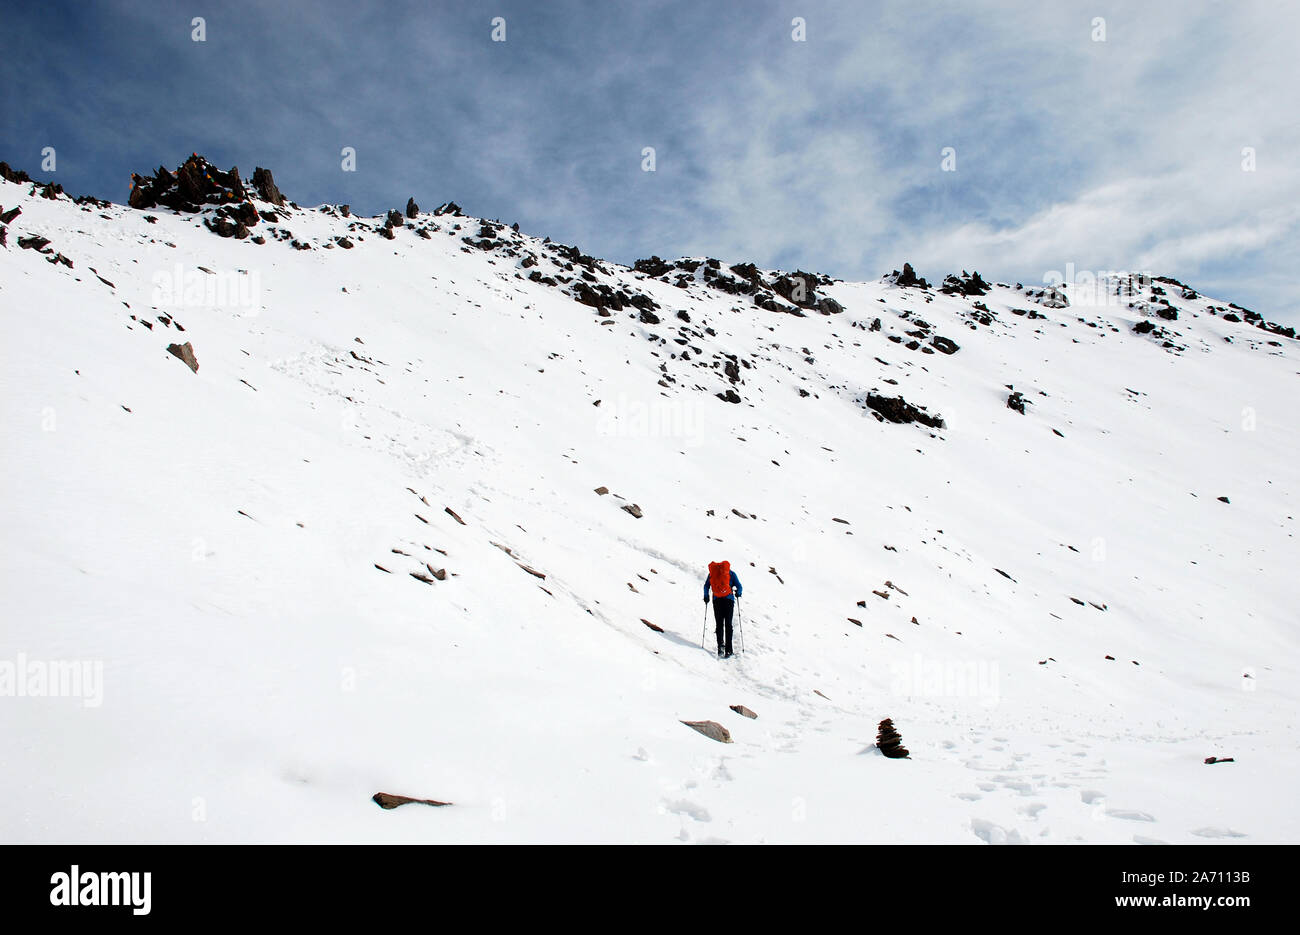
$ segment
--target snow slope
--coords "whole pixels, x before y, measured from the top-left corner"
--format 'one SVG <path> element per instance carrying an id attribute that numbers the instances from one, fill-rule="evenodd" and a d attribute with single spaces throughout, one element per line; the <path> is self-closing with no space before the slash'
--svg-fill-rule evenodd
<path id="1" fill-rule="evenodd" d="M 384 240 L 374 220 L 286 206 L 278 226 L 312 249 L 215 237 L 195 216 L 42 198 L 34 186 L 0 182 L 0 206 L 22 206 L 0 255 L 5 497 L 0 743 L 9 753 L 0 786 L 0 840 L 28 842 L 402 841 L 407 842 L 1297 842 L 1296 633 L 1297 343 L 1225 317 L 1226 305 L 1162 283 L 1179 319 L 1158 319 L 1155 294 L 1106 291 L 1051 309 L 1010 285 L 976 298 L 879 282 L 819 285 L 844 312 L 783 315 L 708 285 L 702 264 L 684 285 L 595 261 L 590 282 L 650 297 L 658 325 L 628 307 L 605 315 L 529 275 L 582 277 L 552 245 L 503 227 L 482 250 L 478 219 L 424 213 Z M 744 655 L 725 662 L 700 649 L 705 565 L 726 557 L 742 578 Z M 942 413 L 943 429 L 878 421 L 860 402 L 872 390 Z M 102 672 L 102 687 L 43 694 L 32 668 L 72 660 Z M 954 355 L 906 349 L 917 317 L 961 347 Z M 877 721 L 892 716 L 912 759 L 886 760 L 874 747 Z M 454 802 L 382 811 L 369 798 L 379 791 Z M 679 723 L 709 718 L 729 727 L 734 743 L 721 745 Z M 73 267 L 15 243 L 33 233 Z M 192 341 L 197 373 L 165 350 Z M 1009 383 L 1029 401 L 1024 416 L 1006 407 Z M 1169 330 L 1166 339 L 1131 331 L 1145 319 Z"/>

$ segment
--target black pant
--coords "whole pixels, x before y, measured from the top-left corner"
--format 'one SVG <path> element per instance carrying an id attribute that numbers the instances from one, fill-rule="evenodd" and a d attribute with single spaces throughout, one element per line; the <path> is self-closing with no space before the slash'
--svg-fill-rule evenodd
<path id="1" fill-rule="evenodd" d="M 730 654 L 732 650 L 732 619 L 735 603 L 734 599 L 729 597 L 725 598 L 713 597 L 713 605 L 715 620 L 715 630 L 719 651 Z"/>

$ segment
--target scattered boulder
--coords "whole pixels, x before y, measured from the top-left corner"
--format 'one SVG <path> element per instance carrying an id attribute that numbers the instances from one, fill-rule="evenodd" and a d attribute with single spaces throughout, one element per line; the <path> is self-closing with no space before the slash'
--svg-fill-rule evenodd
<path id="1" fill-rule="evenodd" d="M 401 795 L 395 795 L 381 792 L 372 796 L 372 800 L 382 808 L 390 810 L 405 804 L 417 803 L 435 807 L 449 806 L 453 803 L 438 800 L 414 798 Z"/>
<path id="2" fill-rule="evenodd" d="M 409 197 L 405 210 L 405 215 L 407 219 L 415 219 L 418 215 L 419 211 L 419 207 L 417 203 L 415 203 L 413 197 Z"/>
<path id="3" fill-rule="evenodd" d="M 960 348 L 955 342 L 945 337 L 935 335 L 931 341 L 932 346 L 941 353 L 948 355 L 955 354 Z"/>
<path id="4" fill-rule="evenodd" d="M 0 215 L 0 224 L 10 224 L 21 212 L 21 207 L 16 206 Z"/>
<path id="5" fill-rule="evenodd" d="M 596 494 L 601 496 L 609 494 L 609 489 L 605 486 L 602 485 L 594 490 Z"/>
<path id="6" fill-rule="evenodd" d="M 182 345 L 172 343 L 167 348 L 168 351 L 186 364 L 193 372 L 197 372 L 199 366 L 191 342 L 187 342 Z"/>
<path id="7" fill-rule="evenodd" d="M 1058 309 L 1068 307 L 1070 303 L 1063 289 L 1052 287 L 1047 287 L 1040 289 L 1032 289 L 1026 290 L 1025 294 L 1028 299 L 1046 308 Z"/>
<path id="8" fill-rule="evenodd" d="M 661 627 L 644 618 L 641 618 L 641 622 L 647 627 L 652 630 L 659 633 L 663 633 L 664 629 Z"/>
<path id="9" fill-rule="evenodd" d="M 709 720 L 702 721 L 680 721 L 685 725 L 714 740 L 723 743 L 733 743 L 731 736 L 727 728 L 715 721 Z"/>
<path id="10" fill-rule="evenodd" d="M 1209 756 L 1203 762 L 1208 765 L 1212 765 L 1218 763 L 1224 763 L 1235 762 L 1235 759 L 1231 757 L 1223 757 Z"/>
<path id="11" fill-rule="evenodd" d="M 961 277 L 951 274 L 946 277 L 940 289 L 944 294 L 980 297 L 984 295 L 992 288 L 990 284 L 983 280 L 978 271 L 968 274 L 963 269 Z"/>
<path id="12" fill-rule="evenodd" d="M 656 255 L 646 259 L 639 259 L 634 262 L 633 267 L 635 271 L 641 272 L 656 278 L 674 269 L 674 265 L 663 260 Z"/>
<path id="13" fill-rule="evenodd" d="M 633 503 L 622 506 L 622 509 L 634 517 L 638 519 L 642 518 L 643 513 L 639 505 Z"/>
<path id="14" fill-rule="evenodd" d="M 909 403 L 902 397 L 887 397 L 869 393 L 865 401 L 866 407 L 875 413 L 879 421 L 887 421 L 897 424 L 904 424 L 918 422 L 928 427 L 941 429 L 947 427 L 941 416 L 931 415 L 922 408 Z"/>
<path id="15" fill-rule="evenodd" d="M 885 757 L 892 758 L 910 758 L 910 752 L 902 746 L 901 736 L 895 728 L 891 718 L 885 718 L 879 723 L 878 728 L 877 746 Z"/>
<path id="16" fill-rule="evenodd" d="M 1008 408 L 1013 410 L 1023 415 L 1025 414 L 1025 406 L 1027 401 L 1020 391 L 1013 391 L 1008 397 L 1006 404 Z"/>
<path id="17" fill-rule="evenodd" d="M 779 295 L 796 305 L 808 308 L 814 308 L 818 307 L 819 300 L 814 291 L 819 279 L 818 275 L 799 271 L 791 275 L 782 275 L 771 284 L 771 288 Z"/>
<path id="18" fill-rule="evenodd" d="M 729 706 L 731 710 L 745 717 L 752 719 L 757 719 L 757 714 L 747 707 L 741 704 L 738 704 Z"/>

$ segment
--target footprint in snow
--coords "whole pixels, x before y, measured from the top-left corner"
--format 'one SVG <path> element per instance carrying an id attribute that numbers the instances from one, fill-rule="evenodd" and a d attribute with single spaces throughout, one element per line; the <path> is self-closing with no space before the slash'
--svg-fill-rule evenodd
<path id="1" fill-rule="evenodd" d="M 1148 813 L 1134 810 L 1110 809 L 1106 809 L 1105 814 L 1109 817 L 1135 821 L 1155 822 L 1157 820 Z"/>
<path id="2" fill-rule="evenodd" d="M 1047 807 L 1046 803 L 1036 802 L 1027 805 L 1019 809 L 1020 812 L 1035 820 L 1038 818 L 1038 814 Z"/>
<path id="3" fill-rule="evenodd" d="M 1168 843 L 1159 839 L 1146 837 L 1139 835 L 1134 835 L 1133 840 L 1136 844 L 1145 845 L 1164 845 Z"/>
<path id="4" fill-rule="evenodd" d="M 682 815 L 699 822 L 711 822 L 711 817 L 707 809 L 688 800 L 683 799 L 674 801 L 664 800 L 661 804 L 662 812 Z"/>
<path id="5" fill-rule="evenodd" d="M 967 801 L 979 801 L 984 797 L 978 793 L 957 793 L 954 797 Z"/>
<path id="6" fill-rule="evenodd" d="M 1084 804 L 1090 805 L 1105 799 L 1105 794 L 1099 791 L 1093 790 L 1083 790 L 1081 793 L 1081 799 Z"/>
<path id="7" fill-rule="evenodd" d="M 1191 831 L 1191 834 L 1201 837 L 1210 838 L 1235 838 L 1246 837 L 1246 834 L 1228 828 L 1209 826 Z"/>
<path id="8" fill-rule="evenodd" d="M 1009 831 L 994 823 L 983 819 L 971 818 L 971 828 L 975 835 L 990 845 L 1028 844 L 1028 839 L 1015 829 Z"/>

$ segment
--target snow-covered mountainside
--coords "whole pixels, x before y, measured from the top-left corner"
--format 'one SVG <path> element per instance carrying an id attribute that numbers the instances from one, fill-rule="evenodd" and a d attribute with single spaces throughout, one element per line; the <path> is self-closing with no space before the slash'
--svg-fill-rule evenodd
<path id="1" fill-rule="evenodd" d="M 1292 332 L 1170 280 L 1102 276 L 1096 289 L 988 284 L 973 273 L 926 285 L 911 270 L 862 284 L 703 258 L 620 266 L 445 206 L 359 219 L 344 207 L 283 204 L 272 180 L 225 177 L 198 160 L 200 210 L 166 206 L 171 176 L 137 180 L 139 209 L 80 199 L 32 182 L 0 182 L 4 411 L 0 743 L 5 750 L 0 835 L 5 841 L 804 842 L 1268 842 L 1300 840 L 1295 729 L 1300 677 L 1295 609 L 1299 351 Z M 717 660 L 702 598 L 707 562 L 724 558 L 742 579 L 740 656 Z M 876 746 L 878 722 L 890 717 L 912 756 L 887 759 Z M 382 810 L 370 798 L 379 791 L 453 803 Z M 709 719 L 731 732 L 724 744 L 681 723 Z"/>

